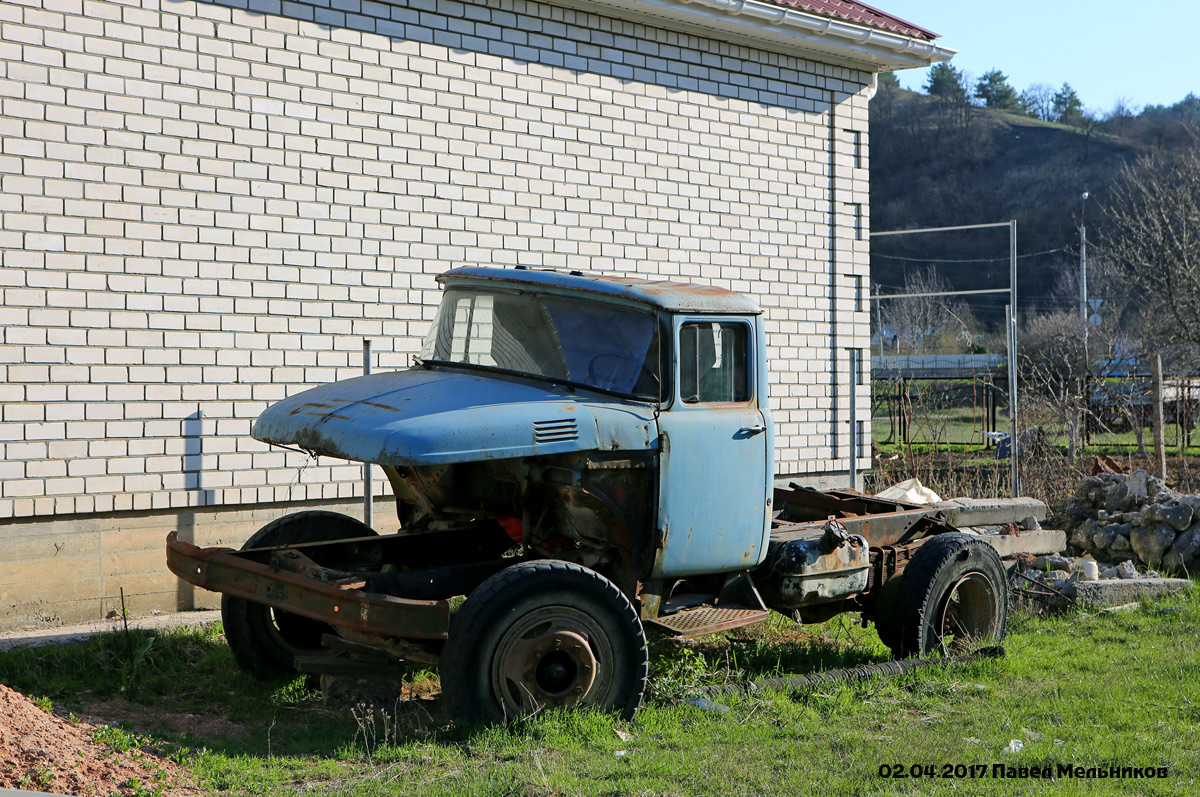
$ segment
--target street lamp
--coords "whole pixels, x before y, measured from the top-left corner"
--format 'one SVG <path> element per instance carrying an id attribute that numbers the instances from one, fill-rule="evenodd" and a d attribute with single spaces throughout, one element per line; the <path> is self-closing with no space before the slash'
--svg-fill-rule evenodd
<path id="1" fill-rule="evenodd" d="M 1081 196 L 1080 250 L 1080 302 L 1079 306 L 1081 320 L 1085 326 L 1085 335 L 1088 321 L 1087 292 L 1086 253 L 1086 232 L 1085 219 L 1086 201 L 1089 197 L 1089 193 L 1085 190 Z"/>
<path id="2" fill-rule="evenodd" d="M 1089 319 L 1087 295 L 1086 252 L 1086 230 L 1085 221 L 1086 201 L 1089 197 L 1088 191 L 1084 191 L 1081 195 L 1080 242 L 1080 315 L 1082 326 L 1083 364 L 1083 372 L 1085 376 L 1090 374 L 1090 362 L 1088 351 Z M 1075 422 L 1079 442 L 1081 446 L 1086 444 L 1086 431 L 1084 427 L 1084 416 L 1082 409 L 1076 414 Z M 1082 378 L 1079 382 L 1081 402 L 1091 389 L 1085 390 L 1086 382 Z"/>

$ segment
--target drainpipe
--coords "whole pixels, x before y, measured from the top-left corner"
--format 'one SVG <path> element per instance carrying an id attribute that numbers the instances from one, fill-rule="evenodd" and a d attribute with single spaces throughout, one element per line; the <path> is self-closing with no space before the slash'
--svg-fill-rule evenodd
<path id="1" fill-rule="evenodd" d="M 364 461 L 363 466 L 364 494 L 364 522 L 368 527 L 373 528 L 373 493 L 371 475 L 371 464 Z M 363 338 L 363 375 L 370 375 L 372 366 L 371 345 L 370 339 Z"/>
<path id="2" fill-rule="evenodd" d="M 857 490 L 857 459 L 860 442 L 858 438 L 857 403 L 856 397 L 859 380 L 859 364 L 860 350 L 852 348 L 846 348 L 849 355 L 849 472 L 850 490 Z"/>

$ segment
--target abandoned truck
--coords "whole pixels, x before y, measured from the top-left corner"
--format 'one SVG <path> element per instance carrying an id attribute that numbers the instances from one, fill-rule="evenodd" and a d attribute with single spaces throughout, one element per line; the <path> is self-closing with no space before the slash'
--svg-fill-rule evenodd
<path id="1" fill-rule="evenodd" d="M 346 675 L 400 672 L 405 663 L 438 664 L 449 709 L 455 716 L 499 721 L 545 708 L 591 706 L 633 715 L 648 679 L 646 629 L 688 637 L 762 621 L 772 609 L 804 623 L 821 622 L 843 612 L 859 612 L 897 656 L 921 655 L 1002 637 L 1008 617 L 1006 572 L 996 552 L 978 537 L 955 531 L 936 508 L 886 501 L 852 492 L 775 489 L 764 319 L 754 301 L 715 287 L 541 270 L 471 267 L 443 274 L 444 298 L 414 367 L 317 386 L 273 405 L 259 416 L 252 433 L 257 440 L 381 466 L 395 494 L 400 530 L 382 535 L 352 517 L 327 511 L 303 511 L 269 522 L 240 549 L 199 548 L 170 535 L 166 553 L 171 571 L 192 584 L 221 592 L 225 633 L 241 668 L 260 674 L 288 671 Z"/>

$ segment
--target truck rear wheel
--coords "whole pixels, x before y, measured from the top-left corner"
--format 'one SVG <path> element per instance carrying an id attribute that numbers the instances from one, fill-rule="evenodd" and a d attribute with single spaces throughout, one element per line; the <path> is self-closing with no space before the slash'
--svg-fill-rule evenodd
<path id="1" fill-rule="evenodd" d="M 251 674 L 266 678 L 294 672 L 293 659 L 298 653 L 313 652 L 319 649 L 321 636 L 333 630 L 327 624 L 236 597 L 224 594 L 220 603 L 225 636 L 239 666 Z M 316 542 L 325 542 L 377 535 L 371 528 L 354 518 L 339 513 L 322 510 L 311 510 L 288 515 L 270 522 L 248 539 L 241 549 L 245 549 Z M 319 562 L 327 567 L 336 563 Z"/>
<path id="2" fill-rule="evenodd" d="M 897 657 L 922 656 L 937 653 L 956 656 L 983 642 L 998 642 L 1005 634 L 1009 609 L 1008 590 L 1004 567 L 995 549 L 977 536 L 959 533 L 948 533 L 932 537 L 919 548 L 906 568 L 892 611 L 888 613 L 888 628 L 882 636 Z"/>
<path id="3" fill-rule="evenodd" d="M 626 596 L 606 577 L 570 562 L 548 560 L 515 564 L 484 581 L 454 615 L 440 664 L 443 694 L 452 717 L 499 722 L 525 718 L 545 709 L 593 707 L 631 718 L 640 703 L 647 679 L 648 651 L 641 621 Z"/>

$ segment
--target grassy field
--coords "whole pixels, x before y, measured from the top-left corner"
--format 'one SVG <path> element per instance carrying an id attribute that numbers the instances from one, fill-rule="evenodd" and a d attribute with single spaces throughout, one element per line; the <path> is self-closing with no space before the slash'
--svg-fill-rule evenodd
<path id="1" fill-rule="evenodd" d="M 917 453 L 948 452 L 985 459 L 994 457 L 995 451 L 981 431 L 987 427 L 987 421 L 980 409 L 969 407 L 949 407 L 917 411 L 909 429 L 907 440 L 901 440 L 896 430 L 903 425 L 895 417 L 881 412 L 872 415 L 873 444 L 878 450 L 889 453 L 913 451 Z M 1092 429 L 1083 450 L 1086 455 L 1103 454 L 1116 457 L 1134 455 L 1138 448 L 1138 437 L 1134 430 L 1125 427 L 1118 429 Z M 1180 456 L 1183 441 L 1189 442 L 1182 452 L 1187 456 L 1200 456 L 1200 430 L 1189 431 L 1173 421 L 1164 425 L 1164 441 L 1169 455 Z M 1065 416 L 1034 423 L 1026 417 L 1023 423 L 1037 426 L 1043 434 L 1042 442 L 1065 453 L 1069 442 Z M 1153 443 L 1152 429 L 1148 426 L 1142 429 L 1143 447 L 1149 451 Z M 1003 409 L 996 425 L 1000 432 L 1009 432 L 1009 420 Z"/>
<path id="2" fill-rule="evenodd" d="M 826 687 L 800 695 L 776 694 L 726 700 L 728 714 L 681 704 L 699 686 L 887 660 L 886 652 L 872 629 L 861 629 L 847 617 L 803 629 L 778 616 L 762 626 L 685 645 L 663 640 L 653 646 L 651 694 L 633 723 L 591 713 L 543 715 L 508 727 L 456 727 L 439 713 L 433 674 L 414 673 L 410 699 L 389 706 L 386 717 L 352 709 L 327 710 L 302 678 L 262 685 L 239 674 L 217 628 L 158 634 L 143 654 L 118 633 L 82 644 L 0 653 L 0 682 L 53 703 L 56 710 L 118 721 L 143 744 L 174 754 L 212 793 L 358 795 L 422 794 L 621 795 L 1041 793 L 1049 786 L 1040 779 L 996 777 L 995 767 L 1051 769 L 1054 794 L 1187 794 L 1200 790 L 1200 599 L 1195 591 L 1124 612 L 1043 617 L 1022 609 L 1012 619 L 1004 658 L 949 671 L 922 671 L 852 687 Z M 1166 777 L 1089 778 L 1060 775 L 1058 767 L 1165 767 Z M 881 777 L 896 771 L 918 777 Z"/>

